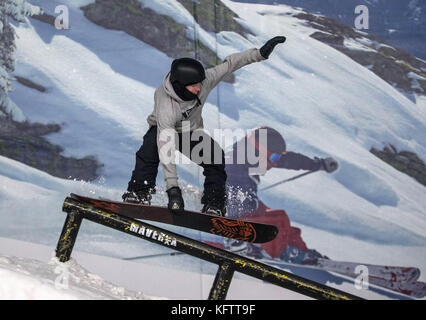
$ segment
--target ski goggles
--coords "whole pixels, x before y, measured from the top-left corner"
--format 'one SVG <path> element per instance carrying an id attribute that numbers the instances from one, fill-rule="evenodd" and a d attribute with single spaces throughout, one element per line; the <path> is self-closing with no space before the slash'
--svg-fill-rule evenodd
<path id="1" fill-rule="evenodd" d="M 282 157 L 282 156 L 286 154 L 286 152 L 276 153 L 269 153 L 268 151 L 268 161 L 272 164 L 276 164 Z"/>
<path id="2" fill-rule="evenodd" d="M 248 141 L 252 143 L 255 147 L 255 148 L 261 152 L 262 152 L 266 153 L 268 162 L 272 165 L 276 165 L 278 161 L 282 158 L 282 156 L 286 154 L 286 152 L 277 153 L 273 153 L 267 150 L 265 147 L 261 146 L 251 133 L 249 133 L 248 136 Z"/>

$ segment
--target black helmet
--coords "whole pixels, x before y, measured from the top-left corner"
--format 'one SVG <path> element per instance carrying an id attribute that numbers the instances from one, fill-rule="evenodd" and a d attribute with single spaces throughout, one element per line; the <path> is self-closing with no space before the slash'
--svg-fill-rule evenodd
<path id="1" fill-rule="evenodd" d="M 266 133 L 266 141 L 267 145 L 263 146 L 268 152 L 273 153 L 281 153 L 286 152 L 286 143 L 284 139 L 280 133 L 276 130 L 270 127 L 268 127 L 264 126 L 256 129 L 249 134 L 252 138 L 256 145 L 260 145 L 259 136 L 260 130 L 262 130 L 262 134 Z M 259 149 L 258 146 L 257 149 Z"/>
<path id="2" fill-rule="evenodd" d="M 172 84 L 177 81 L 182 85 L 185 86 L 201 82 L 205 79 L 205 72 L 204 68 L 200 62 L 194 59 L 190 58 L 179 58 L 181 59 L 176 59 L 172 62 L 170 76 L 170 81 Z"/>

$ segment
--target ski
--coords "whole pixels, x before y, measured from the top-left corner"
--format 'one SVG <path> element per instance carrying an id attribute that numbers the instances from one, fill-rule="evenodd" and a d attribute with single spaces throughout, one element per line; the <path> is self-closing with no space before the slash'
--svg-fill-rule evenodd
<path id="1" fill-rule="evenodd" d="M 289 266 L 293 265 L 333 272 L 348 276 L 354 278 L 359 277 L 361 269 L 357 271 L 357 267 L 367 267 L 369 279 L 375 280 L 376 279 L 380 279 L 391 282 L 408 283 L 413 283 L 420 277 L 420 271 L 418 268 L 410 267 L 399 267 L 358 263 L 337 261 L 328 259 L 319 259 L 316 265 L 304 265 L 270 259 L 261 259 L 263 262 L 278 265 Z"/>
<path id="2" fill-rule="evenodd" d="M 321 259 L 320 257 L 315 265 L 302 265 L 300 266 L 315 268 L 351 276 L 352 277 L 356 277 L 360 274 L 359 267 L 363 267 L 367 268 L 369 276 L 382 279 L 387 281 L 398 282 L 406 282 L 411 283 L 418 280 L 421 272 L 419 268 L 413 267 L 392 266 L 368 264 L 363 263 L 339 261 L 328 259 Z M 290 265 L 301 265 L 296 263 L 286 262 L 281 260 L 269 259 L 260 259 L 266 263 Z M 225 247 L 222 243 L 212 242 L 208 244 L 223 248 Z M 242 248 L 242 252 L 246 251 Z"/>
<path id="3" fill-rule="evenodd" d="M 233 219 L 192 211 L 186 210 L 181 214 L 172 213 L 167 207 L 120 202 L 103 199 L 95 199 L 74 194 L 71 194 L 71 198 L 82 204 L 90 205 L 98 209 L 103 210 L 123 216 L 136 219 L 154 221 L 192 229 L 238 240 L 254 243 L 263 243 L 271 241 L 276 237 L 278 230 L 276 226 L 253 222 Z"/>
<path id="4" fill-rule="evenodd" d="M 364 267 L 368 269 L 368 279 L 369 283 L 395 292 L 416 298 L 423 298 L 426 294 L 426 283 L 417 281 L 420 276 L 420 269 L 413 267 L 408 267 L 392 266 L 368 264 L 352 262 L 337 261 L 329 259 L 318 259 L 317 264 L 313 265 L 292 263 L 280 260 L 268 259 L 256 259 L 264 263 L 274 265 L 278 267 L 299 267 L 326 271 L 336 273 L 356 280 L 362 270 L 357 268 Z M 216 246 L 223 247 L 223 244 L 216 243 Z"/>
<path id="5" fill-rule="evenodd" d="M 409 296 L 416 298 L 422 298 L 426 296 L 426 283 L 418 281 L 410 282 L 405 282 L 385 280 L 380 278 L 370 277 L 369 280 L 371 284 L 385 288 L 390 290 L 396 292 Z"/>
<path id="6" fill-rule="evenodd" d="M 393 267 L 367 264 L 335 261 L 326 259 L 319 259 L 318 264 L 314 265 L 305 265 L 269 259 L 258 259 L 264 263 L 274 265 L 278 267 L 288 267 L 295 266 L 304 268 L 320 270 L 337 273 L 354 279 L 359 277 L 360 273 L 355 271 L 356 266 L 364 266 L 378 274 L 369 273 L 368 279 L 369 283 L 395 292 L 416 298 L 423 298 L 426 294 L 426 283 L 416 281 L 420 275 L 420 271 L 417 268 Z M 398 278 L 394 275 L 398 273 Z M 414 271 L 410 269 L 417 269 Z"/>
<path id="7" fill-rule="evenodd" d="M 331 271 L 343 274 L 348 274 L 359 275 L 359 270 L 357 273 L 357 269 L 361 266 L 366 267 L 368 271 L 369 276 L 383 279 L 387 281 L 398 282 L 415 282 L 420 276 L 420 269 L 413 267 L 405 267 L 393 266 L 377 265 L 360 263 L 336 261 L 328 259 L 319 259 L 317 266 Z"/>
<path id="8" fill-rule="evenodd" d="M 402 277 L 390 279 L 388 275 L 384 276 L 386 279 L 370 274 L 368 279 L 370 284 L 392 291 L 415 298 L 422 298 L 426 296 L 426 283 L 417 281 L 417 271 L 415 276 L 411 276 L 411 280 L 405 281 L 400 281 L 403 279 L 410 279 L 410 277 Z M 355 273 L 355 270 L 350 268 L 346 268 L 347 272 L 344 272 L 342 268 L 334 268 L 328 269 L 323 262 L 322 266 L 316 265 L 305 265 L 281 261 L 269 259 L 255 259 L 263 263 L 274 265 L 280 268 L 287 267 L 297 267 L 320 270 L 337 273 L 344 276 L 354 279 L 358 277 L 360 273 Z M 158 254 L 123 258 L 125 260 L 135 260 L 166 256 L 176 256 L 184 254 L 180 252 L 170 252 L 166 253 L 162 253 Z M 392 267 L 366 264 L 358 264 L 349 262 L 349 266 L 358 265 L 371 266 L 371 270 L 384 268 L 399 271 L 398 269 L 410 269 L 412 268 L 398 267 Z M 215 243 L 209 243 L 210 244 L 222 248 L 224 247 Z M 342 262 L 333 261 L 333 264 L 342 264 Z M 343 262 L 344 265 L 347 262 Z"/>

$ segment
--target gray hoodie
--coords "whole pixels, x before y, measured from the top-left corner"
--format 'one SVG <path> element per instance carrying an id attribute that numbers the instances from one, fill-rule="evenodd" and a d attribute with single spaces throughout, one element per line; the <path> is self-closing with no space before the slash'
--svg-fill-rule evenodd
<path id="1" fill-rule="evenodd" d="M 154 97 L 154 112 L 148 116 L 147 121 L 150 126 L 157 125 L 157 142 L 160 159 L 165 177 L 167 190 L 174 186 L 178 186 L 177 178 L 176 165 L 169 159 L 174 158 L 174 144 L 161 140 L 161 132 L 166 129 L 170 132 L 173 131 L 182 132 L 188 130 L 193 131 L 197 129 L 203 128 L 202 109 L 209 93 L 225 76 L 248 64 L 264 60 L 258 49 L 254 48 L 240 53 L 234 53 L 225 58 L 223 63 L 206 70 L 206 78 L 201 83 L 201 89 L 198 96 L 201 106 L 196 99 L 189 101 L 182 100 L 174 91 L 169 79 L 170 73 L 165 76 L 163 83 L 155 92 Z M 186 124 L 190 123 L 188 127 L 183 127 L 183 120 Z"/>

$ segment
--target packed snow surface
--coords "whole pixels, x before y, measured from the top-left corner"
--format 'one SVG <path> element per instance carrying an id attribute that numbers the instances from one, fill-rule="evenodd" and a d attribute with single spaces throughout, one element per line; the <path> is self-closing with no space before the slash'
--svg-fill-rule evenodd
<path id="1" fill-rule="evenodd" d="M 44 263 L 37 260 L 22 258 L 4 256 L 0 256 L 0 277 L 2 280 L 0 286 L 0 299 L 35 300 L 52 300 L 111 299 L 132 299 L 145 300 L 149 298 L 140 293 L 130 293 L 122 287 L 118 287 L 108 283 L 98 276 L 88 272 L 73 260 L 63 263 L 59 262 L 58 258 L 52 258 L 48 263 Z"/>

